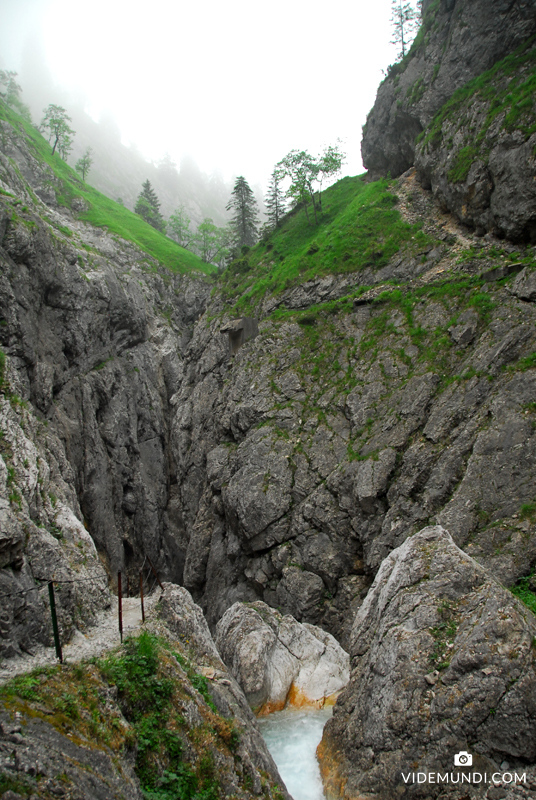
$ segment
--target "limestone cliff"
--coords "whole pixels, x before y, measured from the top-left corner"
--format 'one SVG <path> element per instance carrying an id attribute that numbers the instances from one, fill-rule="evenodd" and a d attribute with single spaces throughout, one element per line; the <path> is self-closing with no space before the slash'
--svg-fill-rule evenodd
<path id="1" fill-rule="evenodd" d="M 10 521 L 4 533 L 2 581 L 9 595 L 1 634 L 6 655 L 50 638 L 45 588 L 29 589 L 49 578 L 99 578 L 103 592 L 79 594 L 91 582 L 71 582 L 61 605 L 64 635 L 90 621 L 93 610 L 108 601 L 99 555 L 113 581 L 119 567 L 134 581 L 147 555 L 162 577 L 186 585 L 203 608 L 212 627 L 234 602 L 262 600 L 303 622 L 321 625 L 346 645 L 353 618 L 384 556 L 432 519 L 447 524 L 456 541 L 509 584 L 529 573 L 534 560 L 535 439 L 533 421 L 535 326 L 533 251 L 468 239 L 409 175 L 398 183 L 398 207 L 404 220 L 424 219 L 431 244 L 411 254 L 397 253 L 384 267 L 311 281 L 263 299 L 258 335 L 229 357 L 227 301 L 204 278 L 183 276 L 162 268 L 131 244 L 79 220 L 76 208 L 50 209 L 38 197 L 54 190 L 54 174 L 31 154 L 23 138 L 5 123 L 3 129 L 1 241 L 0 342 L 5 355 L 2 402 L 11 422 L 2 424 L 3 504 Z M 364 278 L 377 287 L 362 294 Z M 357 305 L 343 298 L 353 290 Z"/>
<path id="2" fill-rule="evenodd" d="M 460 220 L 483 232 L 490 231 L 511 238 L 535 240 L 534 204 L 534 89 L 531 82 L 534 70 L 534 36 L 536 32 L 536 14 L 533 2 L 517 2 L 469 0 L 437 0 L 423 3 L 423 24 L 410 52 L 402 62 L 393 66 L 378 90 L 376 101 L 364 127 L 362 144 L 363 162 L 373 176 L 389 174 L 396 177 L 415 164 L 424 185 L 433 189 L 445 207 L 455 212 Z"/>

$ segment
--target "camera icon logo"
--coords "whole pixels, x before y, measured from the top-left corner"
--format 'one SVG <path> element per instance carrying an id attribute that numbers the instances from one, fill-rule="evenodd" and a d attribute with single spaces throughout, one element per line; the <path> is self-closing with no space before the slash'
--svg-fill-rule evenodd
<path id="1" fill-rule="evenodd" d="M 459 753 L 455 754 L 454 759 L 454 765 L 460 767 L 472 766 L 473 758 L 472 754 L 465 751 L 460 751 Z"/>

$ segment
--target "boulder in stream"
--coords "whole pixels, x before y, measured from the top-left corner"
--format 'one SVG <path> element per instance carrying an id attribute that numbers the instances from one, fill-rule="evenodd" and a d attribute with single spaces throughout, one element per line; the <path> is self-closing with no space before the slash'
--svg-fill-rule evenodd
<path id="1" fill-rule="evenodd" d="M 321 707 L 334 700 L 349 680 L 349 656 L 331 635 L 314 625 L 298 622 L 290 615 L 283 615 L 260 601 L 249 604 L 236 602 L 223 616 L 216 627 L 216 644 L 223 659 L 242 688 L 251 706 L 261 714 L 282 709 L 285 705 Z"/>

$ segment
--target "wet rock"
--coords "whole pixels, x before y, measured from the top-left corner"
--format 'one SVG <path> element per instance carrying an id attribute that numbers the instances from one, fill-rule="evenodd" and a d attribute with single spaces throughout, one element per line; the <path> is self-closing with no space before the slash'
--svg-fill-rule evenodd
<path id="1" fill-rule="evenodd" d="M 216 627 L 216 644 L 224 661 L 242 687 L 251 706 L 264 713 L 281 709 L 286 705 L 322 707 L 326 701 L 332 702 L 336 694 L 346 685 L 349 676 L 347 655 L 331 635 L 313 625 L 299 623 L 289 615 L 283 615 L 261 602 L 256 602 L 250 605 L 235 603 L 224 615 Z"/>
<path id="2" fill-rule="evenodd" d="M 448 330 L 451 337 L 456 344 L 463 346 L 469 344 L 474 338 L 476 334 L 478 323 L 478 315 L 473 311 L 470 310 L 460 315 L 457 321 L 456 325 L 451 326 Z"/>
<path id="3" fill-rule="evenodd" d="M 455 90 L 483 72 L 527 40 L 535 30 L 535 23 L 530 3 L 507 5 L 501 0 L 471 2 L 464 0 L 434 4 L 430 1 L 423 3 L 425 36 L 402 69 L 395 68 L 380 85 L 374 106 L 369 114 L 363 133 L 362 148 L 363 164 L 376 175 L 390 172 L 393 177 L 401 174 L 414 164 L 415 139 Z"/>
<path id="4" fill-rule="evenodd" d="M 524 268 L 519 274 L 510 288 L 511 293 L 523 300 L 535 302 L 536 300 L 536 271 L 531 271 L 527 268 Z"/>
<path id="5" fill-rule="evenodd" d="M 396 460 L 396 451 L 390 447 L 381 451 L 376 458 L 370 458 L 366 461 L 360 464 L 358 470 L 355 482 L 355 493 L 364 511 L 369 513 L 373 513 L 375 509 L 375 501 L 378 497 L 386 492 L 389 478 L 395 466 Z"/>
<path id="6" fill-rule="evenodd" d="M 536 760 L 536 707 L 531 698 L 536 687 L 533 651 L 536 618 L 483 568 L 456 546 L 446 529 L 433 525 L 410 537 L 384 560 L 366 599 L 357 614 L 353 627 L 351 649 L 352 679 L 337 702 L 332 720 L 327 723 L 320 749 L 323 778 L 329 792 L 343 798 L 372 795 L 379 798 L 414 796 L 415 789 L 403 781 L 402 772 L 452 771 L 454 754 L 462 750 L 473 754 L 473 768 L 480 772 L 496 771 L 504 760 L 524 767 Z M 444 788 L 428 783 L 418 796 L 439 797 Z M 475 790 L 475 797 L 484 796 L 486 788 Z"/>

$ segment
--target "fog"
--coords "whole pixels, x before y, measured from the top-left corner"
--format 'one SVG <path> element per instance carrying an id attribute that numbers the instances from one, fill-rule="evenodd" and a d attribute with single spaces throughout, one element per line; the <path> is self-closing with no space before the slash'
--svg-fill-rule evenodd
<path id="1" fill-rule="evenodd" d="M 130 0 L 95 0 L 89 5 L 68 0 L 0 0 L 0 67 L 17 70 L 25 101 L 38 122 L 45 104 L 60 103 L 80 121 L 83 111 L 93 120 L 105 120 L 117 138 L 150 161 L 160 161 L 166 152 L 179 164 L 184 157 L 193 160 L 207 176 L 215 175 L 226 184 L 240 173 L 253 185 L 264 188 L 275 163 L 293 148 L 317 151 L 340 138 L 348 155 L 344 174 L 363 172 L 360 154 L 361 129 L 385 69 L 395 60 L 396 48 L 390 44 L 390 0 L 334 0 L 330 3 L 300 0 L 276 0 L 264 5 L 244 0 L 208 1 L 188 4 L 158 0 L 142 3 Z"/>

